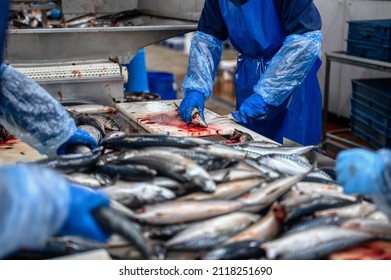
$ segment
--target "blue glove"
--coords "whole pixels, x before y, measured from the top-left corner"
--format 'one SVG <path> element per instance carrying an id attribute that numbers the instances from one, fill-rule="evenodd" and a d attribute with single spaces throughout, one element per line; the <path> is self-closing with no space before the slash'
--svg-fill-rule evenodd
<path id="1" fill-rule="evenodd" d="M 102 206 L 109 206 L 109 199 L 103 193 L 94 191 L 84 187 L 74 185 L 70 185 L 69 189 L 70 193 L 70 200 L 68 216 L 67 217 L 59 232 L 60 235 L 72 235 L 84 237 L 90 239 L 105 243 L 110 235 L 100 229 L 96 223 L 91 213 L 95 209 Z"/>
<path id="2" fill-rule="evenodd" d="M 199 92 L 195 91 L 191 91 L 186 94 L 180 105 L 178 112 L 182 120 L 188 124 L 191 122 L 192 113 L 195 107 L 198 109 L 203 120 L 204 118 L 204 108 L 205 98 L 203 94 Z"/>
<path id="3" fill-rule="evenodd" d="M 235 117 L 238 121 L 246 124 L 247 123 L 252 119 L 258 119 L 266 115 L 270 110 L 270 105 L 267 104 L 264 100 L 260 94 L 253 94 L 248 98 L 246 99 L 240 107 L 239 110 L 239 118 L 237 118 L 237 114 Z"/>
<path id="4" fill-rule="evenodd" d="M 361 149 L 344 150 L 338 154 L 336 166 L 338 182 L 344 186 L 344 192 L 351 195 L 352 193 L 366 195 L 372 195 L 377 194 L 379 190 L 385 185 L 384 174 L 386 163 L 386 157 L 382 155 L 383 154 Z"/>
<path id="5" fill-rule="evenodd" d="M 97 147 L 97 143 L 95 139 L 89 134 L 84 130 L 78 127 L 74 135 L 58 148 L 57 153 L 58 155 L 66 154 L 67 147 L 73 145 L 83 145 L 87 146 L 92 150 L 96 148 Z"/>

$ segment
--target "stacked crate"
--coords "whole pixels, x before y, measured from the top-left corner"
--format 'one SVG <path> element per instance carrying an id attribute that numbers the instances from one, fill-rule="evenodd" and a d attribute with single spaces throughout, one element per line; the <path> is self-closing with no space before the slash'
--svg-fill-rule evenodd
<path id="1" fill-rule="evenodd" d="M 360 80 L 352 80 L 353 93 L 351 101 L 351 110 L 350 119 L 352 132 L 363 139 L 369 144 L 375 148 L 380 148 L 384 147 L 391 148 L 391 79 L 364 79 Z"/>
<path id="2" fill-rule="evenodd" d="M 391 19 L 385 19 L 383 20 L 370 20 L 352 21 L 348 22 L 349 28 L 347 43 L 347 54 L 360 57 L 384 61 L 391 62 Z"/>

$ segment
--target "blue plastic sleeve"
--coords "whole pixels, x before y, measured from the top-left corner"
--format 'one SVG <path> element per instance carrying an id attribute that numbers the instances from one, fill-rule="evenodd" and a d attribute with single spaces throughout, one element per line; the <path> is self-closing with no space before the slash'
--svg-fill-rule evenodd
<path id="1" fill-rule="evenodd" d="M 47 154 L 53 153 L 76 132 L 76 126 L 74 121 L 68 114 L 61 104 L 58 102 L 47 92 L 43 88 L 30 78 L 19 72 L 9 65 L 1 64 L 3 71 L 0 77 L 0 123 L 10 132 L 19 138 L 23 141 L 37 149 L 41 153 Z"/>
<path id="2" fill-rule="evenodd" d="M 184 95 L 192 91 L 197 91 L 203 94 L 207 100 L 212 94 L 214 79 L 221 59 L 223 42 L 213 36 L 197 31 L 192 40 L 189 57 L 188 70 L 182 85 Z"/>
<path id="3" fill-rule="evenodd" d="M 387 149 L 381 149 L 377 152 L 385 162 L 383 174 L 384 178 L 383 184 L 379 185 L 373 192 L 373 198 L 376 204 L 383 213 L 387 214 L 391 219 L 391 151 Z"/>
<path id="4" fill-rule="evenodd" d="M 289 35 L 285 40 L 282 46 L 269 63 L 266 70 L 254 88 L 255 93 L 261 94 L 266 103 L 271 105 L 278 106 L 283 103 L 285 99 L 289 96 L 294 89 L 302 83 L 311 69 L 319 55 L 321 48 L 322 34 L 319 30 L 313 32 L 309 32 L 301 35 L 297 34 Z"/>
<path id="5" fill-rule="evenodd" d="M 22 247 L 32 247 L 40 245 L 44 242 L 51 236 L 57 233 L 62 225 L 65 221 L 68 214 L 69 202 L 70 197 L 68 186 L 64 178 L 53 171 L 40 166 L 30 165 L 19 165 L 0 168 L 0 258 Z"/>

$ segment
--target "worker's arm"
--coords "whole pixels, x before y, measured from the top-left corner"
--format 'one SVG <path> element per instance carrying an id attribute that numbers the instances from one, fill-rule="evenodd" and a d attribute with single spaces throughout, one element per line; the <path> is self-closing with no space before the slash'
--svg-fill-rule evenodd
<path id="1" fill-rule="evenodd" d="M 322 33 L 320 32 L 321 22 L 320 14 L 314 5 L 312 0 L 279 0 L 277 8 L 284 26 L 287 36 L 279 50 L 270 61 L 266 70 L 261 76 L 254 89 L 254 94 L 245 101 L 239 110 L 242 120 L 249 118 L 259 117 L 266 114 L 270 109 L 282 104 L 295 88 L 302 83 L 311 69 L 319 58 L 322 38 Z"/>
<path id="2" fill-rule="evenodd" d="M 211 96 L 213 88 L 213 83 L 222 54 L 222 43 L 228 36 L 228 32 L 225 26 L 218 2 L 214 0 L 206 0 L 200 19 L 197 31 L 192 40 L 189 57 L 188 71 L 182 84 L 184 98 L 178 112 L 181 117 L 186 123 L 190 123 L 191 119 L 191 114 L 194 108 L 198 108 L 203 118 L 204 104 L 205 100 Z"/>
<path id="3" fill-rule="evenodd" d="M 0 258 L 20 248 L 27 248 L 41 245 L 51 236 L 58 234 L 63 235 L 76 235 L 101 241 L 106 241 L 107 234 L 101 231 L 93 220 L 90 211 L 99 206 L 108 205 L 109 201 L 103 194 L 91 191 L 77 186 L 69 185 L 63 178 L 53 171 L 40 166 L 28 165 L 1 167 L 0 170 Z"/>
<path id="4" fill-rule="evenodd" d="M 30 78 L 19 72 L 11 66 L 3 64 L 0 67 L 0 123 L 10 132 L 19 138 L 23 141 L 37 149 L 41 153 L 46 154 L 58 152 L 63 153 L 67 145 L 79 143 L 94 148 L 97 144 L 95 140 L 83 130 L 77 128 L 74 121 L 68 114 L 60 103 L 58 102 L 47 92 L 43 88 Z"/>

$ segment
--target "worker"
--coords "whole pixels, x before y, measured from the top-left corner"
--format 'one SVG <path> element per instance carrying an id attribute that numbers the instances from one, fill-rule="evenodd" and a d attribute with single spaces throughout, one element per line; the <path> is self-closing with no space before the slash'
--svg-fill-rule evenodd
<path id="1" fill-rule="evenodd" d="M 272 1 L 250 0 L 206 0 L 199 22 L 197 31 L 193 37 L 190 50 L 188 70 L 182 85 L 184 97 L 179 108 L 179 115 L 186 123 L 190 123 L 192 112 L 196 107 L 204 117 L 204 101 L 211 97 L 214 80 L 222 54 L 223 42 L 228 38 L 233 46 L 239 53 L 235 77 L 237 111 L 233 113 L 234 118 L 248 128 L 282 144 L 283 136 L 304 145 L 317 144 L 321 139 L 321 93 L 316 74 L 321 64 L 319 57 L 322 39 L 320 15 L 312 0 L 278 0 Z"/>
<path id="2" fill-rule="evenodd" d="M 22 247 L 32 247 L 41 244 L 51 236 L 56 235 L 75 235 L 103 242 L 108 238 L 107 234 L 100 229 L 93 219 L 91 212 L 95 208 L 108 205 L 109 201 L 106 195 L 86 188 L 68 183 L 62 176 L 54 171 L 37 166 L 20 164 L 0 167 L 0 258 Z M 96 141 L 84 131 L 76 128 L 74 121 L 68 115 L 64 108 L 42 88 L 31 79 L 25 76 L 10 66 L 3 63 L 3 48 L 6 36 L 9 0 L 0 0 L 0 122 L 7 130 L 35 148 L 42 153 L 64 153 L 68 145 L 77 144 L 82 144 L 93 148 L 97 146 Z"/>
<path id="3" fill-rule="evenodd" d="M 348 194 L 357 194 L 372 197 L 378 208 L 391 218 L 391 150 L 387 149 L 381 149 L 375 152 L 360 148 L 345 150 L 340 152 L 337 157 L 336 162 L 337 179 L 339 183 L 344 186 L 344 192 Z"/>

